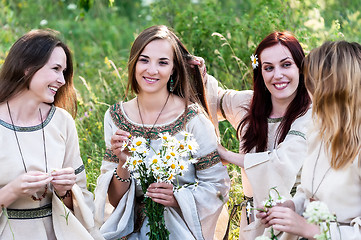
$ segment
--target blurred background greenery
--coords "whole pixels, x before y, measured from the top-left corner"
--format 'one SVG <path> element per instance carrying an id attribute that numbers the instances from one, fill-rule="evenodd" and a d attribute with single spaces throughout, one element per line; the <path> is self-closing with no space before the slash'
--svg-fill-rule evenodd
<path id="1" fill-rule="evenodd" d="M 328 40 L 342 39 L 360 42 L 361 34 L 361 19 L 358 0 L 218 0 L 55 0 L 31 0 L 27 1 L 11 0 L 0 0 L 0 65 L 2 64 L 9 49 L 15 40 L 31 29 L 40 28 L 51 28 L 60 32 L 61 36 L 73 51 L 75 67 L 74 81 L 78 94 L 79 105 L 78 115 L 76 119 L 83 161 L 86 167 L 88 179 L 88 188 L 93 192 L 104 152 L 103 129 L 103 116 L 109 105 L 123 99 L 127 78 L 126 64 L 131 45 L 137 35 L 145 28 L 157 24 L 164 24 L 172 27 L 177 34 L 193 54 L 203 57 L 206 61 L 208 72 L 220 80 L 225 87 L 239 90 L 251 88 L 251 71 L 250 56 L 261 39 L 274 30 L 287 30 L 293 32 L 307 52 Z M 233 205 L 241 202 L 243 194 L 239 168 L 233 166 L 227 166 L 232 180 L 232 187 L 228 204 L 230 210 Z M 226 121 L 220 125 L 222 145 L 237 152 L 238 144 L 234 131 Z M 230 239 L 238 239 L 239 214 L 231 222 Z"/>

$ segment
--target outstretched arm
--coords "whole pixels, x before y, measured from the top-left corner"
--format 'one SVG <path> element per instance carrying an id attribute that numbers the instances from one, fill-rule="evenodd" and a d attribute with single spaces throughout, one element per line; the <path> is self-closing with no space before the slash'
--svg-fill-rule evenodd
<path id="1" fill-rule="evenodd" d="M 217 150 L 221 158 L 223 163 L 231 163 L 243 168 L 244 168 L 244 158 L 245 154 L 241 153 L 236 153 L 228 150 L 223 147 L 222 145 L 218 144 Z"/>

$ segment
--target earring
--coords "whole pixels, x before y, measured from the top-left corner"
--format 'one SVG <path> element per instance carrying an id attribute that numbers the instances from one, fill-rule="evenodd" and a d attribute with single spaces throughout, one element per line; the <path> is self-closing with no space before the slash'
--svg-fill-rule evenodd
<path id="1" fill-rule="evenodd" d="M 169 87 L 169 91 L 172 93 L 174 90 L 174 82 L 172 78 L 172 74 L 170 77 L 170 78 L 169 82 L 170 80 Z"/>

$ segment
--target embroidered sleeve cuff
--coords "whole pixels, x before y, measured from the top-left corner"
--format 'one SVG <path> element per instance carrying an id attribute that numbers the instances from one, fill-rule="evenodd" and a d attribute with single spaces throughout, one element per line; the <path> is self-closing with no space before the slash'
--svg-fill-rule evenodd
<path id="1" fill-rule="evenodd" d="M 103 160 L 106 161 L 110 162 L 119 163 L 119 159 L 118 158 L 112 151 L 112 150 L 107 148 L 105 152 Z"/>
<path id="2" fill-rule="evenodd" d="M 220 162 L 221 162 L 220 156 L 219 156 L 217 151 L 214 151 L 210 153 L 203 157 L 200 157 L 195 165 L 196 170 L 202 170 L 207 169 L 215 165 Z"/>

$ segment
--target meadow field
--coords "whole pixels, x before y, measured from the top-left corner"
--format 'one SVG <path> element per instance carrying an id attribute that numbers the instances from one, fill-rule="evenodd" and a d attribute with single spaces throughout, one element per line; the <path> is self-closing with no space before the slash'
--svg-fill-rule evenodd
<path id="1" fill-rule="evenodd" d="M 31 0 L 27 1 L 13 0 L 0 0 L 0 67 L 3 62 L 9 49 L 16 39 L 31 29 L 50 28 L 60 32 L 60 36 L 72 49 L 75 67 L 74 81 L 78 96 L 78 114 L 76 120 L 82 158 L 86 167 L 89 190 L 94 190 L 105 148 L 103 137 L 103 116 L 109 105 L 124 99 L 124 93 L 127 82 L 127 61 L 131 45 L 137 35 L 145 28 L 157 24 L 164 24 L 173 28 L 192 54 L 203 57 L 206 61 L 208 72 L 217 78 L 225 87 L 239 90 L 251 89 L 251 67 L 250 56 L 261 39 L 273 30 L 290 31 L 300 40 L 306 52 L 328 40 L 343 40 L 361 42 L 361 15 L 358 9 L 359 0 L 218 0 L 77 0 Z M 229 209 L 242 201 L 243 192 L 239 167 L 227 166 L 232 182 L 232 187 L 228 204 Z M 221 140 L 222 144 L 231 150 L 238 151 L 238 142 L 234 130 L 228 122 L 222 122 L 220 126 Z M 238 230 L 239 214 L 236 215 L 231 223 L 229 239 L 238 239 Z"/>

